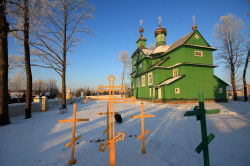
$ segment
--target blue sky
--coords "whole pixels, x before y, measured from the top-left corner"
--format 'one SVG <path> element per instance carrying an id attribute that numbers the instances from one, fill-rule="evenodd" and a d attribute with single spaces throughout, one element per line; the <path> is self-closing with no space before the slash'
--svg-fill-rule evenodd
<path id="1" fill-rule="evenodd" d="M 94 34 L 93 35 L 81 34 L 80 37 L 83 41 L 68 54 L 68 62 L 66 80 L 67 84 L 67 88 L 75 89 L 81 87 L 88 86 L 91 88 L 96 88 L 101 84 L 108 85 L 107 77 L 112 74 L 116 77 L 116 86 L 121 84 L 120 74 L 123 68 L 122 63 L 118 61 L 119 51 L 126 50 L 130 55 L 136 50 L 136 42 L 139 37 L 139 31 L 140 25 L 139 20 L 143 19 L 143 25 L 144 31 L 143 36 L 147 38 L 147 46 L 156 42 L 154 32 L 158 27 L 158 17 L 162 16 L 162 26 L 167 29 L 166 44 L 170 45 L 179 39 L 192 31 L 193 20 L 192 15 L 196 16 L 196 24 L 200 32 L 210 45 L 214 46 L 213 30 L 215 23 L 218 23 L 221 16 L 231 13 L 237 17 L 241 18 L 245 23 L 245 27 L 250 27 L 249 20 L 250 16 L 246 16 L 246 12 L 250 13 L 250 1 L 244 0 L 212 0 L 208 1 L 198 0 L 175 0 L 177 1 L 169 0 L 89 0 L 88 2 L 95 6 L 94 19 L 85 21 Z M 59 87 L 61 87 L 61 78 L 55 71 L 42 68 L 32 67 L 33 80 L 40 78 L 46 80 L 50 78 L 56 79 Z M 14 39 L 9 37 L 9 54 L 20 55 L 17 51 L 20 47 L 15 44 Z M 220 66 L 214 69 L 216 75 L 225 80 L 222 64 L 218 64 Z M 250 83 L 249 73 L 250 71 L 248 68 L 247 78 L 247 82 Z M 17 70 L 10 73 L 11 79 Z M 242 69 L 240 69 L 238 74 L 242 75 Z M 215 56 L 218 51 L 214 51 L 214 58 Z M 213 62 L 217 64 L 217 60 Z"/>

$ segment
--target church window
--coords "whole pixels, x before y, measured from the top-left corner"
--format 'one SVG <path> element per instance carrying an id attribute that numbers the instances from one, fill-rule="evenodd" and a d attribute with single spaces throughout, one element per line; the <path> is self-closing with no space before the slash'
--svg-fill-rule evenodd
<path id="1" fill-rule="evenodd" d="M 173 77 L 177 77 L 178 75 L 178 69 L 174 69 L 173 72 Z"/>
<path id="2" fill-rule="evenodd" d="M 219 88 L 219 93 L 223 93 L 223 88 Z"/>
<path id="3" fill-rule="evenodd" d="M 145 86 L 145 75 L 143 75 L 142 78 L 142 86 Z"/>
<path id="4" fill-rule="evenodd" d="M 151 71 L 148 75 L 148 85 L 152 85 L 153 83 L 153 76 Z"/>
<path id="5" fill-rule="evenodd" d="M 196 34 L 195 37 L 197 39 L 199 39 L 199 35 Z"/>
<path id="6" fill-rule="evenodd" d="M 179 88 L 175 88 L 175 94 L 179 94 L 180 93 L 180 89 Z"/>
<path id="7" fill-rule="evenodd" d="M 141 86 L 140 85 L 140 80 L 138 76 L 137 81 L 137 87 Z"/>
<path id="8" fill-rule="evenodd" d="M 142 63 L 140 63 L 139 66 L 139 68 L 142 68 Z"/>
<path id="9" fill-rule="evenodd" d="M 195 51 L 194 54 L 196 56 L 203 57 L 203 52 L 201 51 Z"/>

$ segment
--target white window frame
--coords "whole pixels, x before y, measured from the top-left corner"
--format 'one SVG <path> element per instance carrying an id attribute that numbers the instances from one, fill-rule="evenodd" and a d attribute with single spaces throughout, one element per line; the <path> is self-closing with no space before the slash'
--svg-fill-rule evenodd
<path id="1" fill-rule="evenodd" d="M 139 68 L 142 68 L 142 63 L 140 63 L 139 66 Z"/>
<path id="2" fill-rule="evenodd" d="M 148 72 L 148 85 L 152 85 L 153 83 L 153 75 L 151 71 L 149 74 Z M 152 81 L 150 84 L 150 76 L 151 74 Z"/>
<path id="3" fill-rule="evenodd" d="M 175 88 L 175 94 L 180 94 L 180 88 Z"/>
<path id="4" fill-rule="evenodd" d="M 140 80 L 138 76 L 136 83 L 137 83 L 137 87 L 140 87 Z"/>
<path id="5" fill-rule="evenodd" d="M 178 67 L 177 69 L 173 69 L 173 77 L 177 77 L 178 75 Z M 176 70 L 176 74 L 175 76 L 175 72 Z"/>
<path id="6" fill-rule="evenodd" d="M 142 82 L 142 87 L 146 86 L 145 85 L 145 76 L 144 74 L 141 78 Z"/>
<path id="7" fill-rule="evenodd" d="M 219 93 L 223 93 L 223 88 L 219 88 Z"/>
<path id="8" fill-rule="evenodd" d="M 198 57 L 203 57 L 203 52 L 201 51 L 194 51 L 194 55 Z M 198 53 L 198 54 L 197 55 L 197 53 Z M 199 54 L 201 55 L 198 55 Z"/>

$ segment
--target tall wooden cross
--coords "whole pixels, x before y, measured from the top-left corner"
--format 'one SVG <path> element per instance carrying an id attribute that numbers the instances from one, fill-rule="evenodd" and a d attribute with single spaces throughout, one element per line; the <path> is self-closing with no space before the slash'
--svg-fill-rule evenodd
<path id="1" fill-rule="evenodd" d="M 196 116 L 197 121 L 200 120 L 201 129 L 202 141 L 198 146 L 196 149 L 196 152 L 199 153 L 203 150 L 204 166 L 210 166 L 209 155 L 208 145 L 215 137 L 215 136 L 212 132 L 208 137 L 207 134 L 206 118 L 206 114 L 216 114 L 220 112 L 220 110 L 218 109 L 210 110 L 206 110 L 205 108 L 203 94 L 201 91 L 198 95 L 199 99 L 199 106 L 195 106 L 193 111 L 188 111 L 184 113 L 184 116 Z"/>
<path id="2" fill-rule="evenodd" d="M 155 116 L 153 115 L 144 115 L 144 111 L 143 102 L 141 102 L 141 115 L 131 116 L 131 118 L 141 118 L 141 135 L 137 137 L 137 140 L 142 139 L 142 153 L 145 154 L 146 154 L 145 147 L 145 141 L 144 137 L 148 132 L 149 131 L 148 128 L 145 132 L 144 129 L 144 118 L 153 117 Z"/>
<path id="3" fill-rule="evenodd" d="M 102 98 L 100 99 L 95 99 L 98 100 L 108 100 L 108 110 L 107 123 L 109 123 L 107 127 L 107 132 L 109 132 L 109 138 L 106 143 L 100 145 L 99 147 L 99 151 L 105 152 L 108 147 L 110 148 L 110 166 L 115 166 L 115 143 L 119 141 L 119 140 L 123 140 L 125 138 L 125 134 L 121 132 L 117 132 L 119 133 L 115 136 L 115 125 L 114 121 L 115 109 L 114 104 L 117 103 L 134 103 L 136 102 L 136 98 L 135 97 L 127 98 L 115 98 L 114 95 L 115 91 L 124 92 L 125 88 L 123 85 L 117 86 L 114 85 L 115 77 L 112 75 L 108 76 L 109 86 L 100 85 L 98 88 L 98 91 L 101 92 L 108 91 L 109 93 L 109 98 L 107 99 Z M 86 98 L 85 101 L 86 104 L 88 99 L 88 98 Z M 102 113 L 100 114 L 104 114 L 106 113 Z"/>
<path id="4" fill-rule="evenodd" d="M 73 122 L 72 135 L 72 140 L 64 146 L 66 147 L 66 148 L 71 145 L 71 160 L 69 160 L 69 164 L 71 164 L 71 165 L 76 163 L 76 159 L 74 159 L 74 155 L 75 141 L 76 141 L 81 138 L 81 135 L 77 137 L 75 137 L 75 130 L 76 122 L 83 121 L 89 121 L 89 119 L 76 119 L 76 104 L 74 104 L 73 117 L 73 119 L 68 119 L 58 120 L 58 122 Z"/>

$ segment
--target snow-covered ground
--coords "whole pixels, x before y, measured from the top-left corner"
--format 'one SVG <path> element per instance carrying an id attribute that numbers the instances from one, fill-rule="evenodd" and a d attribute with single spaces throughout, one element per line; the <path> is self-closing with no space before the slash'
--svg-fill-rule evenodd
<path id="1" fill-rule="evenodd" d="M 184 111 L 191 111 L 196 104 L 179 104 L 175 105 L 163 104 L 155 104 L 144 102 L 145 115 L 154 114 L 155 118 L 145 118 L 145 130 L 149 128 L 149 132 L 146 136 L 145 143 L 146 154 L 141 154 L 141 140 L 137 140 L 137 136 L 141 135 L 141 123 L 140 119 L 131 119 L 130 116 L 140 114 L 140 101 L 133 104 L 116 104 L 115 111 L 120 112 L 123 118 L 123 123 L 115 125 L 116 132 L 125 132 L 125 139 L 116 143 L 116 166 L 123 166 L 199 166 L 203 165 L 203 153 L 197 154 L 195 149 L 201 141 L 201 135 L 200 122 L 194 117 L 183 117 Z M 64 114 L 59 114 L 59 110 L 55 109 L 47 112 L 34 112 L 31 119 L 25 120 L 24 116 L 20 116 L 11 118 L 12 125 L 0 127 L 0 166 L 61 166 L 68 165 L 71 153 L 71 147 L 65 148 L 65 144 L 71 141 L 72 123 L 58 123 L 58 119 L 67 119 L 72 118 L 73 105 L 68 105 L 68 112 Z M 221 114 L 207 115 L 207 126 L 208 134 L 215 133 L 215 139 L 209 144 L 210 160 L 211 166 L 248 166 L 250 162 L 250 102 L 230 102 L 228 103 L 215 103 L 205 104 L 206 109 L 221 109 Z M 77 122 L 76 136 L 80 135 L 83 137 L 77 141 L 75 152 L 75 157 L 78 162 L 74 165 L 89 166 L 109 166 L 109 148 L 105 153 L 98 150 L 100 144 L 106 141 L 94 142 L 99 139 L 105 139 L 107 136 L 102 134 L 106 127 L 106 116 L 95 115 L 97 113 L 106 111 L 106 101 L 89 101 L 88 104 L 77 103 L 77 118 L 89 118 L 90 122 Z"/>

